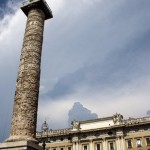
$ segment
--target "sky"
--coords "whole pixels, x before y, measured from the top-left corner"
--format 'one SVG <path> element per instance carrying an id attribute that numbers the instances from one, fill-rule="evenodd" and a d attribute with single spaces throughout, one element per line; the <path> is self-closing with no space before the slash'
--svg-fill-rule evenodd
<path id="1" fill-rule="evenodd" d="M 79 103 L 92 114 L 96 114 L 99 118 L 109 116 L 111 116 L 116 113 L 121 113 L 125 118 L 134 117 L 142 117 L 146 116 L 146 112 L 150 109 L 150 67 L 150 14 L 149 12 L 150 4 L 149 0 L 99 0 L 46 0 L 53 13 L 54 19 L 46 20 L 45 24 L 41 71 L 40 89 L 37 130 L 40 131 L 42 123 L 46 120 L 51 129 L 56 129 L 68 127 L 69 112 L 73 109 L 74 104 Z M 23 0 L 17 0 L 9 1 L 0 0 L 0 88 L 0 141 L 5 140 L 9 135 L 12 113 L 16 81 L 19 62 L 23 39 L 26 21 L 27 18 L 19 8 Z M 79 114 L 84 116 L 84 113 Z"/>

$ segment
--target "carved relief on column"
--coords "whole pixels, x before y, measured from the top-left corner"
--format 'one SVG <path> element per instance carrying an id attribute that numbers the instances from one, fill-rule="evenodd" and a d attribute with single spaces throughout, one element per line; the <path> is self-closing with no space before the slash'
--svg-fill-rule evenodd
<path id="1" fill-rule="evenodd" d="M 28 140 L 34 141 L 35 140 L 36 130 L 37 116 L 38 100 L 39 90 L 40 72 L 41 56 L 43 37 L 43 32 L 45 16 L 43 12 L 39 9 L 32 9 L 28 14 L 28 18 L 25 32 L 23 46 L 21 54 L 20 62 L 16 87 L 14 106 L 12 123 L 11 132 L 10 138 L 7 141 Z"/>

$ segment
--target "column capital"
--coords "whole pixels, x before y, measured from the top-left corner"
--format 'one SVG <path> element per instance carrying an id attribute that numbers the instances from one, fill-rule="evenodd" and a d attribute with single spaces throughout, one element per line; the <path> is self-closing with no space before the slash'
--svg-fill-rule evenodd
<path id="1" fill-rule="evenodd" d="M 41 9 L 44 13 L 45 15 L 45 19 L 48 19 L 53 18 L 52 12 L 50 8 L 46 2 L 45 0 L 29 0 L 25 2 L 24 2 L 22 6 L 21 7 L 22 11 L 24 12 L 27 17 L 29 12 L 29 11 L 33 9 Z"/>

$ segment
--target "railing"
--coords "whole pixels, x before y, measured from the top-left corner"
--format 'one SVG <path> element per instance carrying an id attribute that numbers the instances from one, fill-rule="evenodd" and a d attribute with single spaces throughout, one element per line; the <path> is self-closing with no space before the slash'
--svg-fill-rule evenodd
<path id="1" fill-rule="evenodd" d="M 126 124 L 136 123 L 149 122 L 150 121 L 150 117 L 146 117 L 142 118 L 130 118 L 127 120 L 125 120 L 121 123 Z"/>
<path id="2" fill-rule="evenodd" d="M 37 132 L 36 135 L 38 137 L 44 136 L 42 137 L 49 136 L 58 135 L 62 135 L 69 134 L 70 133 L 72 129 L 70 128 L 68 129 L 54 130 L 45 131 L 41 132 Z"/>
<path id="3" fill-rule="evenodd" d="M 42 137 L 53 136 L 54 135 L 55 136 L 60 135 L 64 135 L 68 134 L 72 132 L 72 128 L 67 128 L 69 129 L 54 130 L 50 130 L 41 132 L 37 132 L 36 135 L 38 137 Z M 124 125 L 128 125 L 142 123 L 150 122 L 150 117 L 146 117 L 142 118 L 130 118 L 126 120 L 124 120 L 119 124 L 122 125 L 120 124 Z"/>

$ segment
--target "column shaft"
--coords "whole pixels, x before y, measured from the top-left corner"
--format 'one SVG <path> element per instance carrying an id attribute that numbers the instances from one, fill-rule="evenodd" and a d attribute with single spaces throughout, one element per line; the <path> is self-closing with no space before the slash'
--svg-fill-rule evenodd
<path id="1" fill-rule="evenodd" d="M 19 67 L 18 76 L 16 86 L 13 114 L 10 138 L 6 141 L 29 140 L 33 141 L 35 140 L 36 132 L 37 114 L 38 102 L 39 89 L 40 75 L 41 53 L 42 49 L 43 37 L 43 33 L 45 16 L 42 10 L 38 9 L 33 9 L 29 11 L 28 16 L 24 38 Z"/>
<path id="2" fill-rule="evenodd" d="M 76 145 L 76 150 L 79 150 L 79 144 L 77 140 Z"/>
<path id="3" fill-rule="evenodd" d="M 90 140 L 90 150 L 93 150 L 93 142 L 94 141 Z"/>
<path id="4" fill-rule="evenodd" d="M 106 139 L 103 139 L 103 150 L 107 150 L 107 143 Z"/>
<path id="5" fill-rule="evenodd" d="M 120 149 L 125 150 L 125 144 L 123 136 L 121 138 L 122 143 L 121 141 L 122 144 L 121 145 L 122 148 Z"/>
<path id="6" fill-rule="evenodd" d="M 73 142 L 73 150 L 76 150 L 76 144 L 77 143 Z"/>

